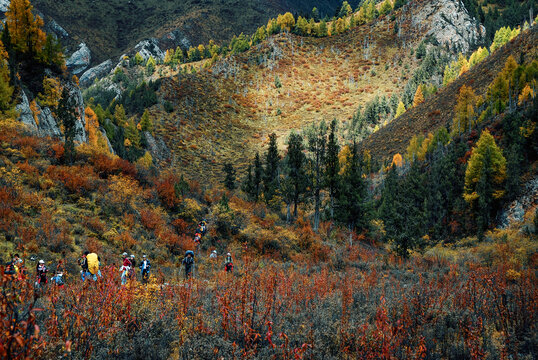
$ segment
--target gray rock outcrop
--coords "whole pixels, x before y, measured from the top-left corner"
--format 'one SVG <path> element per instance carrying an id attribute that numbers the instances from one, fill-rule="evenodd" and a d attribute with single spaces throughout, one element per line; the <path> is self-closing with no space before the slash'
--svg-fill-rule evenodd
<path id="1" fill-rule="evenodd" d="M 101 134 L 105 140 L 107 144 L 108 149 L 111 154 L 115 155 L 115 152 L 108 138 L 105 130 L 101 127 L 99 127 L 99 130 Z"/>
<path id="2" fill-rule="evenodd" d="M 524 219 L 526 211 L 538 204 L 538 175 L 533 179 L 526 183 L 521 196 L 508 205 L 500 215 L 499 227 L 503 229 L 522 222 Z"/>
<path id="3" fill-rule="evenodd" d="M 85 70 L 90 65 L 91 61 L 91 54 L 90 50 L 85 43 L 80 43 L 78 50 L 74 52 L 66 62 L 66 65 L 70 71 L 74 74 L 79 74 Z"/>
<path id="4" fill-rule="evenodd" d="M 56 120 L 53 116 L 51 111 L 49 107 L 40 108 L 38 104 L 39 116 L 38 114 L 39 123 L 38 128 L 39 126 L 39 135 L 44 136 L 49 136 L 55 138 L 61 139 L 63 135 L 60 129 Z"/>
<path id="5" fill-rule="evenodd" d="M 82 87 L 87 87 L 93 84 L 95 80 L 108 75 L 113 68 L 113 62 L 109 59 L 102 63 L 85 71 L 82 75 L 79 80 Z"/>
<path id="6" fill-rule="evenodd" d="M 28 98 L 23 91 L 21 94 L 21 102 L 16 106 L 16 110 L 19 114 L 19 121 L 26 125 L 27 128 L 35 135 L 39 134 L 38 127 L 34 118 L 32 110 L 31 111 Z"/>
<path id="7" fill-rule="evenodd" d="M 160 61 L 164 60 L 165 54 L 159 46 L 159 41 L 154 38 L 150 38 L 150 39 L 142 41 L 137 44 L 134 49 L 134 54 L 139 53 L 146 62 L 151 56 L 156 60 L 160 60 Z"/>
<path id="8" fill-rule="evenodd" d="M 10 4 L 10 0 L 0 0 L 0 12 L 7 12 L 8 9 Z"/>
<path id="9" fill-rule="evenodd" d="M 54 19 L 49 19 L 51 20 L 47 22 L 45 26 L 45 30 L 49 33 L 51 32 L 57 36 L 57 38 L 68 38 L 69 36 L 68 32 L 55 21 Z"/>
<path id="10" fill-rule="evenodd" d="M 432 37 L 437 40 L 440 44 L 448 44 L 454 51 L 465 53 L 469 51 L 472 45 L 485 35 L 485 28 L 481 25 L 477 26 L 476 20 L 471 17 L 463 4 L 460 0 L 433 0 L 424 4 L 412 17 L 413 25 L 418 28 L 427 24 L 429 29 L 424 35 L 425 38 Z"/>
<path id="11" fill-rule="evenodd" d="M 155 139 L 149 132 L 145 131 L 143 135 L 147 143 L 147 148 L 155 162 L 160 161 L 165 161 L 169 160 L 171 156 L 171 152 L 162 139 L 160 138 Z"/>

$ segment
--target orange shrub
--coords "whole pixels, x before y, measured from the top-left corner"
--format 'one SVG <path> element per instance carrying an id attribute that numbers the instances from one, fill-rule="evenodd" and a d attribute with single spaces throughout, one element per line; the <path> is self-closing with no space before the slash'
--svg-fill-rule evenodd
<path id="1" fill-rule="evenodd" d="M 147 208 L 140 210 L 140 212 L 142 225 L 148 229 L 149 230 L 154 230 L 158 227 L 162 225 L 164 221 L 162 218 L 157 212 Z"/>

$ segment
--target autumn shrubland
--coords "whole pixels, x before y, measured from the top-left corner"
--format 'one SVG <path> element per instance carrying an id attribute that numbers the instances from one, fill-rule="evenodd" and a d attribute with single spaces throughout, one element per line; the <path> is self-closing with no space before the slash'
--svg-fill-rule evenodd
<path id="1" fill-rule="evenodd" d="M 0 282 L 0 353 L 2 358 L 227 358 L 321 359 L 344 358 L 379 359 L 532 359 L 536 350 L 537 246 L 536 170 L 538 165 L 536 27 L 501 32 L 486 55 L 482 48 L 462 56 L 415 37 L 420 31 L 405 14 L 406 9 L 419 10 L 422 1 L 402 10 L 388 1 L 377 5 L 368 0 L 354 13 L 348 3 L 332 21 L 306 22 L 288 13 L 270 21 L 251 36 L 237 35 L 224 51 L 213 43 L 178 53 L 168 52 L 165 62 L 124 57 L 113 73 L 84 90 L 87 142 L 74 142 L 72 128 L 79 115 L 70 111 L 69 94 L 62 87 L 67 74 L 32 83 L 40 91 L 35 100 L 52 108 L 60 123 L 63 138 L 40 137 L 14 118 L 12 93 L 20 90 L 8 75 L 10 54 L 0 52 L 0 85 L 4 89 L 0 112 L 0 261 L 7 264 L 17 252 L 25 262 L 27 271 L 12 277 L 2 271 Z M 153 264 L 148 285 L 134 279 L 122 287 L 119 270 L 122 253 L 147 255 Z M 44 259 L 53 272 L 58 261 L 65 261 L 65 286 L 34 286 L 34 268 L 37 259 Z M 81 282 L 77 260 L 85 250 L 100 255 L 102 278 Z M 194 276 L 186 280 L 181 260 L 188 249 L 195 252 Z M 208 230 L 198 245 L 193 239 L 201 219 L 207 220 Z M 234 259 L 234 272 L 223 271 L 223 256 L 229 251 Z M 208 258 L 213 249 L 220 255 L 216 261 Z"/>

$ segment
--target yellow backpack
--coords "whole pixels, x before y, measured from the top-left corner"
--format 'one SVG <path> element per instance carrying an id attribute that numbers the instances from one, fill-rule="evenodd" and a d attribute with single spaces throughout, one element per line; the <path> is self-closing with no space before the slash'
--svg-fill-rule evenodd
<path id="1" fill-rule="evenodd" d="M 98 272 L 99 268 L 99 264 L 98 255 L 94 253 L 91 253 L 87 255 L 87 258 L 88 270 L 91 274 L 96 275 Z"/>

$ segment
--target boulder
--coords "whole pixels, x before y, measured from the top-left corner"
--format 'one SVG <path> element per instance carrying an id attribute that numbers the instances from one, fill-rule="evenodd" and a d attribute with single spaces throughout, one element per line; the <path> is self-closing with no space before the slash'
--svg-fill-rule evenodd
<path id="1" fill-rule="evenodd" d="M 82 75 L 79 80 L 82 87 L 86 87 L 90 86 L 94 83 L 95 79 L 101 78 L 109 74 L 113 67 L 113 62 L 109 59 L 102 63 L 85 71 Z"/>
<path id="2" fill-rule="evenodd" d="M 74 52 L 66 62 L 66 65 L 71 72 L 76 75 L 82 73 L 90 65 L 91 61 L 91 54 L 90 50 L 85 43 L 80 43 L 78 50 Z"/>
<path id="3" fill-rule="evenodd" d="M 37 135 L 38 133 L 38 127 L 34 118 L 32 110 L 31 111 L 28 98 L 23 91 L 21 94 L 21 102 L 16 106 L 16 110 L 19 114 L 18 120 L 27 126 L 28 129 L 33 133 Z"/>

